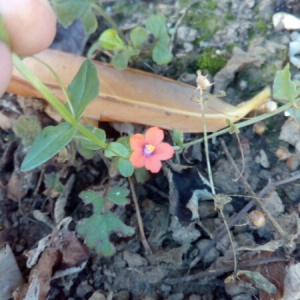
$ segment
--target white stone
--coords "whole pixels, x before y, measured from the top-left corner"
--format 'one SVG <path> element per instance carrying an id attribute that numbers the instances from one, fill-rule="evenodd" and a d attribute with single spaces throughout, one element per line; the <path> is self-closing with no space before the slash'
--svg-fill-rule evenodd
<path id="1" fill-rule="evenodd" d="M 299 30 L 300 28 L 300 19 L 292 15 L 287 13 L 279 12 L 280 13 L 275 13 L 272 18 L 273 22 L 273 25 L 276 30 L 286 29 L 287 30 Z"/>

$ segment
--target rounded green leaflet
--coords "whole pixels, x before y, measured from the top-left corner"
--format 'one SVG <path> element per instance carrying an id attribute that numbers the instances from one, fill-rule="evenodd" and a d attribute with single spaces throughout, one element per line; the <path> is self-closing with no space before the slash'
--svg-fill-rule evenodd
<path id="1" fill-rule="evenodd" d="M 140 27 L 137 27 L 132 30 L 131 29 L 130 35 L 130 39 L 134 47 L 137 49 L 140 47 L 142 43 L 144 43 L 147 38 L 147 33 L 145 29 Z"/>
<path id="2" fill-rule="evenodd" d="M 125 44 L 123 42 L 114 29 L 107 29 L 109 30 L 105 30 L 101 35 L 99 39 L 99 42 L 102 48 L 103 48 L 106 50 L 125 50 L 126 48 Z"/>
<path id="3" fill-rule="evenodd" d="M 127 148 L 123 145 L 120 143 L 116 142 L 112 142 L 109 144 L 109 148 L 105 150 L 105 156 L 108 157 L 118 156 L 123 157 L 125 158 L 129 156 L 129 152 Z"/>
<path id="4" fill-rule="evenodd" d="M 134 168 L 129 160 L 121 158 L 119 158 L 117 164 L 118 169 L 121 175 L 125 177 L 129 177 L 133 175 L 134 169 Z"/>

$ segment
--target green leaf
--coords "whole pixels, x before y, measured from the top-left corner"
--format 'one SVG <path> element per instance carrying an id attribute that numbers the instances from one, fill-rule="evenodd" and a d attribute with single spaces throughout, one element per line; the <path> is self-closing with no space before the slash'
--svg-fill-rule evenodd
<path id="1" fill-rule="evenodd" d="M 80 143 L 77 145 L 77 149 L 80 155 L 82 155 L 84 158 L 88 159 L 92 159 L 95 153 L 95 152 L 96 151 L 87 149 L 83 147 L 82 147 Z"/>
<path id="2" fill-rule="evenodd" d="M 4 41 L 8 46 L 10 48 L 11 48 L 11 44 L 10 40 L 9 35 L 5 27 L 2 15 L 0 13 L 0 40 Z"/>
<path id="3" fill-rule="evenodd" d="M 158 64 L 166 64 L 170 62 L 173 58 L 173 57 L 172 53 L 168 50 L 168 44 L 170 40 L 170 39 L 167 32 L 165 18 L 161 16 L 152 16 L 147 20 L 146 24 L 146 28 L 154 35 L 156 39 L 154 49 L 153 47 L 152 57 L 154 61 Z"/>
<path id="4" fill-rule="evenodd" d="M 44 182 L 47 188 L 50 188 L 55 190 L 60 193 L 61 193 L 66 189 L 60 181 L 60 177 L 59 173 L 56 173 L 52 172 L 49 174 L 45 174 L 44 177 Z"/>
<path id="5" fill-rule="evenodd" d="M 147 19 L 146 23 L 146 27 L 155 37 L 156 38 L 161 38 L 165 37 L 167 40 L 168 43 L 170 39 L 167 34 L 165 18 L 162 16 L 156 16 L 154 15 Z"/>
<path id="6" fill-rule="evenodd" d="M 283 102 L 290 101 L 288 102 L 294 103 L 294 102 L 297 97 L 299 93 L 297 90 L 297 88 L 296 84 L 292 81 L 291 80 L 291 75 L 289 69 L 289 64 L 287 64 L 283 70 L 279 71 L 277 71 L 275 77 L 273 85 L 273 97 L 278 100 Z"/>
<path id="7" fill-rule="evenodd" d="M 42 131 L 34 142 L 26 156 L 21 166 L 21 171 L 28 171 L 40 165 L 48 160 L 56 154 L 71 141 L 76 132 L 77 127 L 72 127 L 67 123 L 64 122 L 56 126 L 49 126 L 43 129 Z"/>
<path id="8" fill-rule="evenodd" d="M 117 142 L 123 145 L 130 151 L 131 151 L 130 142 L 130 136 L 124 136 L 119 138 L 118 137 Z"/>
<path id="9" fill-rule="evenodd" d="M 105 150 L 105 153 L 104 153 L 106 157 L 112 157 L 117 155 L 118 156 L 125 157 L 129 156 L 129 152 L 127 148 L 126 150 L 126 147 L 120 143 L 116 142 L 112 142 L 109 144 L 109 148 Z"/>
<path id="10" fill-rule="evenodd" d="M 129 190 L 124 188 L 119 188 L 115 187 L 117 188 L 111 188 L 105 197 L 109 200 L 118 205 L 123 205 L 123 206 L 129 203 L 129 200 L 126 198 L 129 194 Z"/>
<path id="11" fill-rule="evenodd" d="M 75 139 L 79 141 L 81 146 L 86 149 L 93 150 L 97 150 L 102 148 L 97 144 L 96 144 L 85 136 L 79 132 L 78 132 L 75 137 Z M 86 125 L 84 124 L 83 126 L 90 132 L 103 142 L 105 142 L 106 138 L 106 134 L 104 130 L 94 127 L 96 126 Z"/>
<path id="12" fill-rule="evenodd" d="M 172 136 L 174 141 L 176 144 L 177 145 L 181 147 L 183 147 L 183 133 L 179 132 L 173 128 L 172 132 Z"/>
<path id="13" fill-rule="evenodd" d="M 113 29 L 107 29 L 101 34 L 99 38 L 99 42 L 102 48 L 106 50 L 125 50 L 126 48 L 125 44 L 124 43 L 120 37 L 119 37 L 117 32 Z"/>
<path id="14" fill-rule="evenodd" d="M 291 109 L 286 110 L 287 115 L 288 115 L 293 118 L 300 124 L 300 108 L 294 107 L 289 108 Z"/>
<path id="15" fill-rule="evenodd" d="M 84 111 L 87 105 L 98 96 L 99 92 L 99 82 L 97 70 L 92 62 L 87 59 L 82 65 L 70 84 L 67 90 L 69 97 L 75 113 L 75 118 L 79 119 Z"/>
<path id="16" fill-rule="evenodd" d="M 76 231 L 82 236 L 83 236 L 88 247 L 95 249 L 98 254 L 102 254 L 106 256 L 111 256 L 115 253 L 115 249 L 113 245 L 109 240 L 109 236 L 111 232 L 115 232 L 123 236 L 130 236 L 134 234 L 134 229 L 126 225 L 115 215 L 111 212 L 105 208 L 105 199 L 98 196 L 95 192 L 91 191 L 86 191 L 88 192 L 83 192 L 79 195 L 83 200 L 85 204 L 93 204 L 93 214 L 91 217 L 83 219 L 76 227 Z"/>
<path id="17" fill-rule="evenodd" d="M 92 1 L 88 0 L 52 0 L 52 6 L 54 10 L 59 23 L 60 23 L 66 28 L 72 24 L 75 19 L 79 19 L 83 22 L 85 29 L 86 33 L 90 34 L 94 32 L 97 28 L 98 24 L 97 23 L 97 19 L 95 15 L 92 10 Z"/>
<path id="18" fill-rule="evenodd" d="M 130 31 L 130 39 L 134 47 L 134 48 L 138 49 L 142 44 L 143 43 L 144 43 L 147 38 L 147 33 L 144 28 L 140 27 L 137 27 Z"/>
<path id="19" fill-rule="evenodd" d="M 148 170 L 147 171 L 144 167 L 142 168 L 137 168 L 134 170 L 134 174 L 136 179 L 138 183 L 142 183 L 143 184 L 149 180 L 150 178 L 150 174 Z"/>
<path id="20" fill-rule="evenodd" d="M 114 55 L 114 56 L 111 62 L 116 69 L 120 70 L 120 71 L 125 69 L 128 65 L 130 58 L 139 54 L 139 51 L 137 50 L 128 49 Z"/>
<path id="21" fill-rule="evenodd" d="M 133 175 L 134 171 L 134 168 L 131 163 L 128 159 L 125 159 L 120 157 L 117 161 L 117 167 L 121 175 L 125 177 L 129 177 Z"/>
<path id="22" fill-rule="evenodd" d="M 166 42 L 157 41 L 155 44 L 155 45 L 152 52 L 152 58 L 156 63 L 160 65 L 164 64 L 168 64 L 171 60 L 172 62 L 173 57 L 172 53 L 168 50 L 168 44 L 164 43 Z"/>
<path id="23" fill-rule="evenodd" d="M 18 137 L 22 138 L 22 142 L 25 147 L 28 147 L 32 145 L 34 141 L 40 133 L 42 129 L 40 124 L 37 118 L 33 117 L 27 118 L 23 115 L 18 118 L 13 127 L 14 132 Z"/>

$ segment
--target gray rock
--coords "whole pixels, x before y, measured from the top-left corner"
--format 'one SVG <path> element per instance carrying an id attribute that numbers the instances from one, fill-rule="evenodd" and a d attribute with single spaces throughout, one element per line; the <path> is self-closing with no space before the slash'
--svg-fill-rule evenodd
<path id="1" fill-rule="evenodd" d="M 204 256 L 203 261 L 206 263 L 210 263 L 216 260 L 216 259 L 219 255 L 219 251 L 214 247 L 212 247 L 208 253 Z M 208 239 L 203 239 L 197 243 L 197 248 L 198 248 L 200 252 L 202 252 L 206 246 L 210 243 L 210 240 Z"/>
<path id="2" fill-rule="evenodd" d="M 189 244 L 193 242 L 198 239 L 201 235 L 200 231 L 195 228 L 195 224 L 190 224 L 189 226 L 185 227 L 181 225 L 178 221 L 176 217 L 172 217 L 170 228 L 172 232 L 172 237 L 178 244 L 182 245 Z"/>
<path id="3" fill-rule="evenodd" d="M 147 260 L 139 255 L 140 254 L 133 253 L 129 251 L 125 250 L 123 253 L 123 259 L 127 262 L 129 267 L 131 268 L 133 267 L 137 267 L 146 266 L 147 264 Z"/>
<path id="4" fill-rule="evenodd" d="M 177 31 L 177 36 L 178 40 L 179 40 L 183 42 L 192 42 L 196 39 L 198 34 L 196 29 L 191 28 L 187 26 L 180 26 Z"/>

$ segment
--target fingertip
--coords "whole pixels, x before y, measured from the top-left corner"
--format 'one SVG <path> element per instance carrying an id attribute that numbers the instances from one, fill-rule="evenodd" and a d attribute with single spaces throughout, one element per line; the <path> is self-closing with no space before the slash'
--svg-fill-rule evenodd
<path id="1" fill-rule="evenodd" d="M 2 96 L 6 89 L 11 79 L 13 67 L 12 58 L 10 51 L 6 44 L 4 42 L 0 41 L 0 96 Z"/>

